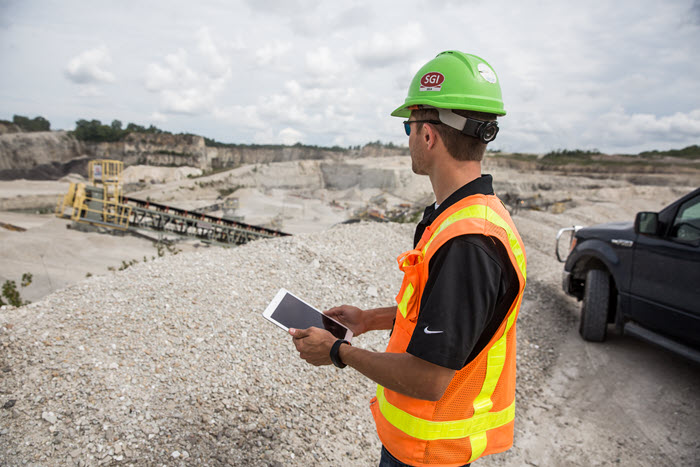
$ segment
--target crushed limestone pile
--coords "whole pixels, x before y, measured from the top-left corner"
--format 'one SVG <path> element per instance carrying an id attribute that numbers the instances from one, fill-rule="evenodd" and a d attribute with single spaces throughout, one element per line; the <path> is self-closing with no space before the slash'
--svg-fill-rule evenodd
<path id="1" fill-rule="evenodd" d="M 321 309 L 345 303 L 366 307 L 392 305 L 401 277 L 394 257 L 411 246 L 413 226 L 394 224 L 359 224 L 334 228 L 320 233 L 253 242 L 235 249 L 212 248 L 138 264 L 108 276 L 94 277 L 21 308 L 4 307 L 0 312 L 0 465 L 376 465 L 380 446 L 367 404 L 376 386 L 354 371 L 312 367 L 299 359 L 289 336 L 260 315 L 281 286 Z M 376 332 L 355 338 L 356 345 L 377 350 L 383 349 L 389 332 Z"/>

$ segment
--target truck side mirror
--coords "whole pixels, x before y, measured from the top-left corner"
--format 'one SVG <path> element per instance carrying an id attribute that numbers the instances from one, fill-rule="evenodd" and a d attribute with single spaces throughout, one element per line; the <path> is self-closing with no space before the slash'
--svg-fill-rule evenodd
<path id="1" fill-rule="evenodd" d="M 634 225 L 634 229 L 635 233 L 640 234 L 653 235 L 657 235 L 658 229 L 658 213 L 654 212 L 639 212 L 636 216 Z"/>

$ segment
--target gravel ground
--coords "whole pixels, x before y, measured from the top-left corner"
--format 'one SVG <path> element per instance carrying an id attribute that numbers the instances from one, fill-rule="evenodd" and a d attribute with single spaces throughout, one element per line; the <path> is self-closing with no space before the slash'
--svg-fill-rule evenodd
<path id="1" fill-rule="evenodd" d="M 322 233 L 255 242 L 233 249 L 215 249 L 172 256 L 136 265 L 110 276 L 91 278 L 23 308 L 0 310 L 0 406 L 0 464 L 5 465 L 203 464 L 214 465 L 337 464 L 371 465 L 377 461 L 379 446 L 367 404 L 375 386 L 355 371 L 311 367 L 297 357 L 290 337 L 260 316 L 280 286 L 289 289 L 322 309 L 345 302 L 368 308 L 392 302 L 400 277 L 394 256 L 410 246 L 412 226 L 364 224 L 336 228 Z M 381 350 L 388 335 L 383 332 L 357 337 L 356 345 Z"/>
<path id="2" fill-rule="evenodd" d="M 234 249 L 210 248 L 157 259 L 109 275 L 87 279 L 23 308 L 0 308 L 0 465 L 377 465 L 380 446 L 367 404 L 376 386 L 353 369 L 313 368 L 299 359 L 288 335 L 260 315 L 281 286 L 322 309 L 344 303 L 370 307 L 392 304 L 401 279 L 394 257 L 411 246 L 413 226 L 398 224 L 352 224 L 310 234 L 254 242 Z M 696 367 L 631 339 L 612 339 L 608 344 L 588 345 L 576 336 L 578 304 L 560 290 L 561 265 L 553 258 L 553 234 L 563 225 L 630 218 L 637 209 L 658 209 L 679 194 L 679 189 L 622 185 L 609 192 L 607 187 L 589 187 L 563 215 L 528 210 L 515 216 L 528 253 L 528 282 L 518 323 L 518 368 L 515 448 L 479 461 L 479 466 L 562 465 L 698 465 L 700 454 L 698 439 L 700 402 L 694 389 L 700 380 Z M 376 332 L 356 337 L 354 345 L 383 351 L 389 332 Z M 624 209 L 616 199 L 626 199 Z"/>
<path id="3" fill-rule="evenodd" d="M 364 308 L 391 304 L 401 279 L 395 260 L 396 254 L 411 247 L 413 225 L 371 223 L 341 226 L 319 233 L 255 242 L 233 249 L 212 249 L 157 259 L 108 276 L 89 279 L 23 308 L 6 308 L 0 311 L 0 367 L 3 372 L 0 396 L 0 464 L 68 465 L 153 464 L 184 465 L 377 465 L 380 446 L 367 404 L 376 386 L 355 371 L 311 367 L 299 359 L 288 335 L 263 319 L 260 314 L 281 286 L 323 309 L 347 302 Z M 519 410 L 537 397 L 543 371 L 555 356 L 535 343 L 546 331 L 521 315 L 520 349 Z M 355 338 L 355 345 L 382 351 L 388 339 L 388 332 L 374 332 Z M 528 309 L 528 299 L 540 294 L 528 292 L 523 309 Z"/>

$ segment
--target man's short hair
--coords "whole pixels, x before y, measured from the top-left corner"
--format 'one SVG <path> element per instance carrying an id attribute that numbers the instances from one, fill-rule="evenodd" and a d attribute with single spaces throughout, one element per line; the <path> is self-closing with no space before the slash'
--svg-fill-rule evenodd
<path id="1" fill-rule="evenodd" d="M 481 161 L 484 156 L 487 144 L 477 138 L 463 134 L 458 130 L 445 124 L 435 125 L 436 130 L 440 136 L 447 150 L 451 156 L 460 161 Z M 454 109 L 453 112 L 461 116 L 487 121 L 496 121 L 496 115 L 492 114 L 468 110 Z M 411 114 L 417 120 L 439 120 L 437 109 L 431 108 L 413 110 Z M 417 131 L 422 128 L 423 123 L 418 123 Z"/>

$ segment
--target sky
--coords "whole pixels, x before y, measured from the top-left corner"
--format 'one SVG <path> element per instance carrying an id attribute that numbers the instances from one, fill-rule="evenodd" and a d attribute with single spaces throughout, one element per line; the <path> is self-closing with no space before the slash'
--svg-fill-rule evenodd
<path id="1" fill-rule="evenodd" d="M 297 0 L 106 1 L 0 0 L 0 119 L 12 120 L 13 115 L 48 118 L 53 129 L 72 130 L 79 119 L 152 125 L 176 133 L 194 133 L 227 143 L 338 145 L 345 147 L 376 141 L 408 144 L 401 121 L 389 114 L 404 101 L 410 81 L 419 68 L 443 50 L 458 50 L 485 58 L 498 74 L 507 115 L 498 121 L 502 130 L 489 148 L 510 152 L 542 153 L 563 148 L 632 154 L 647 150 L 680 148 L 700 142 L 700 0 L 620 0 L 616 1 L 518 0 L 347 1 Z"/>

